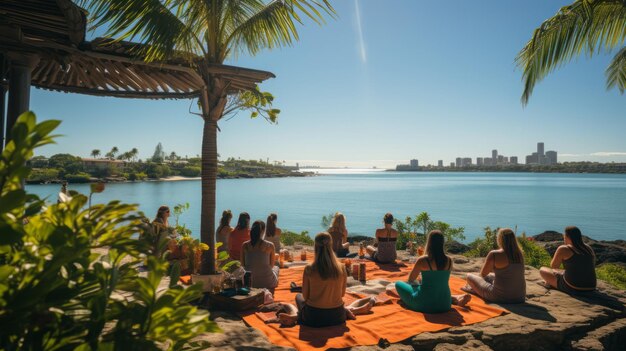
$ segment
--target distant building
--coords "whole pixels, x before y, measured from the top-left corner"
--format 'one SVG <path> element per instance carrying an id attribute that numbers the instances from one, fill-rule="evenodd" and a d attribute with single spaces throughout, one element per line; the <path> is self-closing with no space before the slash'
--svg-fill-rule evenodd
<path id="1" fill-rule="evenodd" d="M 483 163 L 485 166 L 489 166 L 493 165 L 493 162 L 491 157 L 487 157 L 483 158 Z"/>
<path id="2" fill-rule="evenodd" d="M 456 159 L 456 167 L 462 167 L 462 158 L 458 157 Z"/>
<path id="3" fill-rule="evenodd" d="M 510 159 L 510 163 L 513 164 L 518 164 L 518 157 L 516 156 L 511 156 Z"/>
<path id="4" fill-rule="evenodd" d="M 492 165 L 498 164 L 497 163 L 498 152 L 497 149 L 493 149 L 495 150 L 492 150 Z"/>
<path id="5" fill-rule="evenodd" d="M 443 160 L 438 160 L 438 167 L 443 167 Z"/>
<path id="6" fill-rule="evenodd" d="M 453 162 L 450 163 L 450 168 L 454 168 L 455 167 L 455 163 Z"/>
<path id="7" fill-rule="evenodd" d="M 553 165 L 557 164 L 558 163 L 557 156 L 557 152 L 555 151 L 548 151 L 545 153 L 546 161 L 547 161 L 546 164 Z"/>
<path id="8" fill-rule="evenodd" d="M 539 164 L 538 154 L 535 152 L 530 155 L 526 156 L 526 164 Z"/>
<path id="9" fill-rule="evenodd" d="M 509 157 L 506 157 L 505 155 L 504 160 L 504 164 L 509 164 Z"/>
<path id="10" fill-rule="evenodd" d="M 504 157 L 503 155 L 499 155 L 497 156 L 497 160 L 496 165 L 497 163 L 499 165 L 504 164 Z"/>
<path id="11" fill-rule="evenodd" d="M 478 166 L 482 166 L 483 164 L 483 158 L 481 157 L 477 157 L 476 160 L 476 165 Z"/>
<path id="12" fill-rule="evenodd" d="M 538 142 L 537 145 L 537 153 L 539 157 L 540 158 L 544 156 L 545 156 L 544 151 L 544 143 L 542 142 Z"/>
<path id="13" fill-rule="evenodd" d="M 414 159 L 410 160 L 410 167 L 413 168 L 418 168 L 419 164 L 418 160 L 417 159 Z"/>
<path id="14" fill-rule="evenodd" d="M 462 159 L 462 166 L 464 167 L 468 167 L 472 165 L 472 159 L 468 157 Z"/>

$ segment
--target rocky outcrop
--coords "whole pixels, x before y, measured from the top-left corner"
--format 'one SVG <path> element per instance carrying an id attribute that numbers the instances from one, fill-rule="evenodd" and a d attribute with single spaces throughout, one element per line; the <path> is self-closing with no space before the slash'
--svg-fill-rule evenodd
<path id="1" fill-rule="evenodd" d="M 598 241 L 583 235 L 583 240 L 592 247 L 596 255 L 596 263 L 599 265 L 605 263 L 616 263 L 626 265 L 626 241 L 622 240 L 608 241 Z M 553 231 L 546 231 L 543 233 L 533 236 L 535 242 L 544 247 L 548 253 L 552 256 L 558 247 L 563 244 L 563 234 Z"/>
<path id="2" fill-rule="evenodd" d="M 390 345 L 353 347 L 350 351 L 380 350 L 393 351 L 426 350 L 622 350 L 626 342 L 626 291 L 616 289 L 603 282 L 599 282 L 598 291 L 585 296 L 573 297 L 556 290 L 547 289 L 541 284 L 542 280 L 537 269 L 526 266 L 527 294 L 527 302 L 523 304 L 505 304 L 499 305 L 511 313 L 475 324 L 451 328 L 444 331 L 419 334 L 400 343 Z M 223 330 L 223 334 L 204 334 L 197 339 L 210 342 L 209 350 L 289 350 L 291 349 L 271 345 L 265 336 L 257 330 L 248 327 L 237 315 L 224 312 L 213 312 L 212 317 Z M 482 259 L 469 258 L 462 256 L 454 256 L 454 275 L 464 277 L 467 272 L 478 272 L 483 263 Z M 357 285 L 352 288 L 364 293 L 378 293 L 391 282 L 372 280 L 366 285 Z"/>

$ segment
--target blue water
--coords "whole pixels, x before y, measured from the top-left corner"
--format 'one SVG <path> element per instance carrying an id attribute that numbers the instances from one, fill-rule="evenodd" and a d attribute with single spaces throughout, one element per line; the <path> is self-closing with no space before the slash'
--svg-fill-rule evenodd
<path id="1" fill-rule="evenodd" d="M 381 225 L 382 217 L 389 210 L 398 219 L 427 210 L 433 219 L 465 227 L 467 240 L 480 235 L 483 227 L 515 227 L 532 235 L 548 230 L 562 231 L 566 225 L 578 225 L 585 234 L 597 239 L 611 240 L 626 239 L 626 175 L 582 174 L 473 173 L 366 172 L 362 173 L 334 174 L 302 178 L 246 179 L 218 180 L 218 217 L 222 209 L 231 209 L 236 216 L 241 211 L 248 211 L 254 219 L 265 219 L 268 213 L 277 211 L 280 228 L 296 231 L 306 230 L 313 234 L 321 230 L 321 217 L 331 212 L 341 211 L 346 215 L 349 234 L 373 235 L 375 229 Z M 104 202 L 115 199 L 139 204 L 140 210 L 152 218 L 160 204 L 172 205 L 189 201 L 191 209 L 180 218 L 198 237 L 200 222 L 200 180 L 189 181 L 128 183 L 108 184 L 104 193 L 94 195 L 93 202 Z M 59 185 L 27 185 L 27 190 L 55 201 Z M 89 185 L 70 185 L 71 189 L 86 193 Z"/>

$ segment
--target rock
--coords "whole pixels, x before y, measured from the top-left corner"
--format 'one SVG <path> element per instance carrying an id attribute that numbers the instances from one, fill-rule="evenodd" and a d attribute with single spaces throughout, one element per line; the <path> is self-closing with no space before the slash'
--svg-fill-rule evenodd
<path id="1" fill-rule="evenodd" d="M 622 240 L 610 241 L 597 241 L 589 237 L 583 236 L 583 240 L 592 247 L 596 255 L 596 264 L 599 265 L 605 263 L 619 263 L 626 264 L 626 241 Z M 561 245 L 563 245 L 563 239 L 562 234 L 551 231 L 547 231 L 533 237 L 536 243 L 543 246 L 550 255 L 553 256 L 557 248 Z"/>
<path id="2" fill-rule="evenodd" d="M 563 234 L 556 231 L 547 230 L 549 231 L 544 231 L 543 233 L 533 236 L 534 240 L 538 242 L 544 242 L 563 241 Z"/>
<path id="3" fill-rule="evenodd" d="M 400 343 L 392 344 L 384 349 L 376 345 L 356 347 L 345 349 L 351 351 L 381 350 L 390 351 L 429 350 L 496 350 L 622 350 L 626 342 L 626 291 L 616 289 L 601 281 L 598 282 L 598 291 L 585 296 L 573 297 L 556 290 L 549 290 L 539 284 L 542 280 L 537 269 L 527 266 L 525 271 L 527 284 L 526 304 L 495 304 L 507 310 L 511 313 L 475 324 L 450 328 L 437 332 L 421 333 Z M 203 340 L 209 343 L 208 350 L 277 350 L 284 351 L 293 349 L 272 345 L 262 333 L 245 325 L 238 315 L 225 312 L 212 312 L 211 318 L 216 321 L 224 333 L 213 334 L 209 333 L 198 336 L 195 340 Z M 454 262 L 453 275 L 464 278 L 467 272 L 478 272 L 482 266 L 484 259 L 452 255 Z M 350 290 L 372 295 L 384 290 L 390 281 L 371 279 L 365 284 L 349 279 Z M 406 251 L 399 251 L 399 259 L 406 257 Z"/>
<path id="4" fill-rule="evenodd" d="M 373 245 L 375 242 L 375 238 L 367 236 L 359 235 L 355 235 L 353 236 L 348 236 L 347 240 L 352 244 L 350 245 L 357 245 L 357 252 L 358 250 L 358 244 L 363 241 L 365 245 Z"/>
<path id="5" fill-rule="evenodd" d="M 446 244 L 446 249 L 448 253 L 455 254 L 459 254 L 464 253 L 470 250 L 470 247 L 464 244 L 454 240 L 450 241 Z"/>

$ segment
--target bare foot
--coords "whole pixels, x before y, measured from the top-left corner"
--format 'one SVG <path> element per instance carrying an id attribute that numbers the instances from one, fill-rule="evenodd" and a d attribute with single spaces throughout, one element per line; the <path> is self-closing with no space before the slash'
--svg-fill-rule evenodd
<path id="1" fill-rule="evenodd" d="M 461 307 L 464 307 L 471 299 L 473 297 L 469 294 L 464 294 L 463 296 L 458 299 L 457 305 Z"/>
<path id="2" fill-rule="evenodd" d="M 349 320 L 355 320 L 356 318 L 356 317 L 353 312 L 349 309 L 346 308 L 345 310 L 346 312 L 346 319 Z"/>
<path id="3" fill-rule="evenodd" d="M 297 323 L 297 315 L 292 315 L 284 313 L 280 313 L 279 315 L 278 313 L 278 317 L 282 326 L 284 326 L 291 327 L 296 325 Z"/>
<path id="4" fill-rule="evenodd" d="M 474 293 L 474 292 L 470 285 L 468 284 L 466 284 L 466 285 L 460 288 L 460 290 L 461 290 L 468 293 Z"/>

